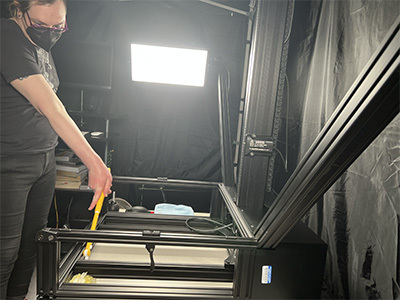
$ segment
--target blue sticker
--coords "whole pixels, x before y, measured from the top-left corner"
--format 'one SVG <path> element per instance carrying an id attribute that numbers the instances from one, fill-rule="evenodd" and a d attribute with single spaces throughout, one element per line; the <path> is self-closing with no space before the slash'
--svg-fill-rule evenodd
<path id="1" fill-rule="evenodd" d="M 262 266 L 262 274 L 261 283 L 264 284 L 270 284 L 272 280 L 272 266 L 265 265 L 267 266 Z"/>

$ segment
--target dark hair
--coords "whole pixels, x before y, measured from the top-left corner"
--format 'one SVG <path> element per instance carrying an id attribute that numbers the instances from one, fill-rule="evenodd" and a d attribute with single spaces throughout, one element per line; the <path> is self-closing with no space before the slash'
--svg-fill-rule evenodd
<path id="1" fill-rule="evenodd" d="M 58 0 L 17 0 L 11 2 L 8 7 L 11 17 L 15 18 L 17 17 L 18 9 L 23 13 L 24 13 L 29 10 L 29 8 L 33 5 L 31 4 L 45 5 L 52 4 Z M 64 3 L 66 7 L 66 0 L 62 0 Z"/>

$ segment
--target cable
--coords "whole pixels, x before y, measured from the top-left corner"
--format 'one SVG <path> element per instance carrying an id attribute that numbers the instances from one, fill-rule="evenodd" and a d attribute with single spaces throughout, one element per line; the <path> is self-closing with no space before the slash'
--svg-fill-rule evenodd
<path id="1" fill-rule="evenodd" d="M 209 233 L 218 232 L 222 233 L 226 238 L 227 236 L 222 230 L 233 226 L 233 223 L 226 225 L 222 223 L 206 218 L 198 218 L 194 217 L 196 218 L 190 218 L 186 219 L 185 223 L 188 228 L 195 232 L 200 233 Z M 220 226 L 213 229 L 204 230 L 195 228 L 189 225 L 188 222 L 195 220 L 206 221 L 218 226 Z M 227 253 L 228 251 L 229 256 L 234 256 L 234 249 L 227 248 Z M 231 227 L 231 231 L 233 232 L 233 230 Z"/>
<path id="2" fill-rule="evenodd" d="M 286 117 L 286 135 L 285 140 L 286 138 L 285 151 L 285 167 L 287 173 L 288 171 L 288 143 L 289 143 L 288 139 L 289 131 L 289 98 L 289 80 L 287 74 L 288 73 L 285 73 L 285 77 L 287 85 L 287 92 Z"/>
<path id="3" fill-rule="evenodd" d="M 198 218 L 194 217 L 196 218 L 190 218 L 186 219 L 185 223 L 188 228 L 195 232 L 200 233 L 211 233 L 218 232 L 222 233 L 226 238 L 228 236 L 222 231 L 223 229 L 231 227 L 232 227 L 233 223 L 226 225 L 222 223 L 206 218 Z M 206 221 L 218 226 L 220 226 L 213 229 L 207 229 L 209 230 L 203 229 L 198 229 L 191 226 L 187 223 L 194 220 Z M 232 249 L 227 248 L 227 253 L 228 251 L 229 256 L 234 256 L 234 250 Z M 232 228 L 231 228 L 232 232 L 233 232 Z"/>
<path id="4" fill-rule="evenodd" d="M 70 211 L 73 199 L 74 199 L 74 196 L 72 196 L 69 204 L 67 213 L 66 224 L 68 224 L 69 227 L 69 225 Z"/>
<path id="5" fill-rule="evenodd" d="M 54 198 L 53 196 L 54 201 L 54 205 L 56 218 L 56 228 L 58 228 L 59 222 L 59 217 L 57 203 L 56 199 L 56 195 L 54 192 Z"/>
<path id="6" fill-rule="evenodd" d="M 142 190 L 143 191 L 145 187 L 144 183 L 143 185 L 142 183 L 141 189 L 141 191 L 139 187 L 140 195 L 140 206 L 143 206 L 143 202 L 144 196 L 143 198 L 143 194 Z"/>
<path id="7" fill-rule="evenodd" d="M 293 0 L 292 10 L 291 19 L 290 27 L 288 33 L 288 34 L 284 42 L 284 44 L 287 42 L 291 34 L 292 27 L 293 23 L 294 9 L 295 4 L 295 0 Z"/>
<path id="8" fill-rule="evenodd" d="M 280 156 L 284 164 L 285 171 L 286 173 L 288 172 L 287 168 L 287 164 L 285 162 L 285 157 L 284 159 L 283 155 L 280 150 L 276 147 L 274 147 L 274 148 Z"/>
<path id="9" fill-rule="evenodd" d="M 155 244 L 146 244 L 145 248 L 147 248 L 145 249 L 149 252 L 150 260 L 150 272 L 153 272 L 155 267 L 154 254 L 155 248 Z"/>
<path id="10" fill-rule="evenodd" d="M 165 192 L 163 187 L 160 187 L 161 195 L 162 193 L 163 202 L 166 203 L 167 203 L 167 200 Z"/>
<path id="11" fill-rule="evenodd" d="M 205 218 L 201 218 L 195 217 L 193 218 L 189 218 L 185 220 L 185 223 L 188 228 L 195 232 L 200 233 L 211 233 L 220 232 L 224 235 L 226 236 L 221 230 L 231 227 L 234 224 L 232 223 L 226 225 L 222 223 L 215 221 L 211 219 Z M 189 225 L 189 221 L 195 221 L 193 220 L 204 221 L 214 224 L 212 225 L 214 225 L 220 226 L 212 229 L 201 229 L 195 228 Z"/>

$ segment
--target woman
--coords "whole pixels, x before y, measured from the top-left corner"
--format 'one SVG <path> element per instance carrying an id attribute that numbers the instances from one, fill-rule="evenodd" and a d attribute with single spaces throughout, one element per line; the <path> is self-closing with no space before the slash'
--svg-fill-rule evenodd
<path id="1" fill-rule="evenodd" d="M 9 7 L 12 18 L 1 20 L 1 99 L 0 116 L 1 122 L 0 151 L 1 175 L 0 198 L 1 210 L 0 214 L 1 278 L 1 299 L 23 299 L 27 293 L 35 262 L 35 234 L 46 225 L 55 185 L 55 167 L 54 150 L 58 139 L 57 135 L 61 137 L 89 169 L 89 186 L 95 191 L 89 210 L 93 209 L 103 191 L 106 196 L 110 193 L 112 178 L 110 173 L 100 158 L 89 145 L 74 122 L 68 115 L 63 105 L 55 93 L 59 84 L 50 49 L 67 29 L 65 0 L 14 0 Z"/>

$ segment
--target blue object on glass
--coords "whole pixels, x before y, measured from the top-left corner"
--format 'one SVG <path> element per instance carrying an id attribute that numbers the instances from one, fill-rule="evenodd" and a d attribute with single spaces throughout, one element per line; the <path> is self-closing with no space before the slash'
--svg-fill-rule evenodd
<path id="1" fill-rule="evenodd" d="M 165 203 L 160 203 L 155 205 L 154 213 L 157 214 L 179 215 L 193 216 L 195 214 L 194 213 L 193 209 L 189 206 L 184 205 L 180 205 Z"/>

